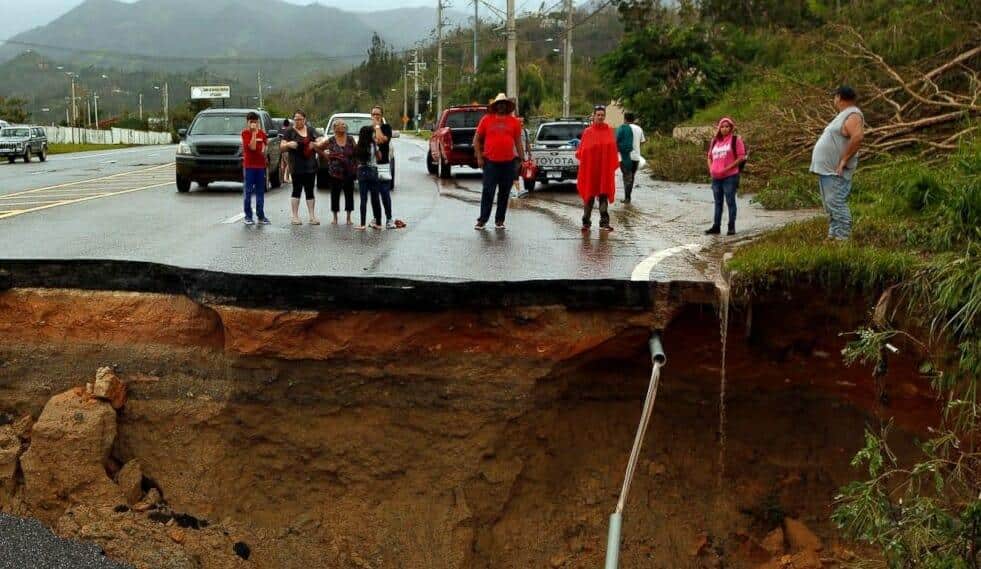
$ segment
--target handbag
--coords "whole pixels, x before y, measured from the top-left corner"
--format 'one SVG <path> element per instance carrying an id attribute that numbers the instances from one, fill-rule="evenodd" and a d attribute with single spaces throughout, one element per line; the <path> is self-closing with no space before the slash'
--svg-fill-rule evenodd
<path id="1" fill-rule="evenodd" d="M 372 141 L 372 162 L 377 174 L 377 180 L 383 182 L 388 182 L 393 180 L 391 165 L 391 162 L 383 164 L 378 164 L 377 159 L 379 152 L 377 145 Z"/>

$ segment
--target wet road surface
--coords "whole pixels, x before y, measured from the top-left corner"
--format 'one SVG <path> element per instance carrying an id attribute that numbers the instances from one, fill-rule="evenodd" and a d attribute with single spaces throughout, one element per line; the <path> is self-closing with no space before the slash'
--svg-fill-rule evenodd
<path id="1" fill-rule="evenodd" d="M 397 143 L 398 177 L 393 197 L 395 217 L 407 222 L 406 229 L 357 231 L 351 226 L 329 224 L 329 194 L 318 192 L 318 210 L 323 226 L 289 225 L 289 186 L 266 193 L 266 213 L 273 225 L 248 227 L 241 223 L 241 185 L 220 183 L 179 195 L 174 184 L 174 146 L 150 147 L 53 156 L 45 163 L 0 164 L 0 259 L 126 259 L 229 272 L 297 275 L 380 276 L 442 281 L 509 281 L 575 279 L 707 280 L 715 244 L 742 238 L 800 217 L 800 213 L 768 212 L 740 197 L 737 237 L 709 237 L 702 233 L 711 221 L 712 199 L 708 185 L 662 183 L 639 172 L 632 204 L 614 203 L 609 207 L 615 232 L 601 235 L 595 211 L 592 232 L 581 234 L 581 202 L 572 185 L 541 186 L 528 196 L 510 199 L 506 230 L 473 230 L 480 199 L 480 172 L 458 167 L 452 180 L 439 180 L 425 172 L 425 142 L 405 135 Z"/>

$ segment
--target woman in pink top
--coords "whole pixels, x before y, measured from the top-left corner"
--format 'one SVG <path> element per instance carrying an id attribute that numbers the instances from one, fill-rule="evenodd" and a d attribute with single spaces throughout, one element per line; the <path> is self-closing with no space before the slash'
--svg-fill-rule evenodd
<path id="1" fill-rule="evenodd" d="M 735 124 L 729 117 L 723 117 L 719 122 L 707 154 L 707 164 L 712 180 L 712 188 L 714 199 L 714 219 L 712 227 L 705 231 L 706 234 L 720 234 L 724 198 L 728 208 L 728 235 L 734 235 L 737 209 L 736 198 L 741 168 L 746 159 L 745 147 L 742 139 L 734 134 Z"/>

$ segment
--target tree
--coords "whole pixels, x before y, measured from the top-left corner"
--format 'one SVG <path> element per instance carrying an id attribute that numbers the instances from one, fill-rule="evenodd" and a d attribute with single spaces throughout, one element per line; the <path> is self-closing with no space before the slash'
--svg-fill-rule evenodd
<path id="1" fill-rule="evenodd" d="M 27 101 L 19 98 L 8 98 L 0 97 L 0 118 L 12 123 L 27 123 L 30 115 L 27 109 Z"/>
<path id="2" fill-rule="evenodd" d="M 688 25 L 653 24 L 626 34 L 619 47 L 600 60 L 600 73 L 611 89 L 614 96 L 630 108 L 636 111 L 646 124 L 663 131 L 668 130 L 717 98 L 734 77 L 736 70 L 731 62 L 726 61 L 722 47 L 715 45 L 708 28 L 700 24 Z"/>

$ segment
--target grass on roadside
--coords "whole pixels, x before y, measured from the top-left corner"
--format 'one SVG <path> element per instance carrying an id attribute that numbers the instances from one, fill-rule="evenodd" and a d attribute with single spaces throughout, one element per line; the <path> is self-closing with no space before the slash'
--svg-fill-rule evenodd
<path id="1" fill-rule="evenodd" d="M 82 152 L 117 149 L 132 147 L 138 145 L 112 144 L 77 144 L 55 143 L 49 143 L 48 150 L 49 155 Z"/>
<path id="2" fill-rule="evenodd" d="M 932 260 L 946 254 L 971 257 L 981 241 L 981 140 L 962 146 L 959 152 L 940 164 L 926 165 L 915 159 L 897 159 L 857 173 L 850 202 L 853 219 L 852 239 L 846 243 L 825 242 L 827 220 L 825 216 L 781 228 L 738 250 L 728 265 L 735 272 L 734 287 L 746 290 L 778 283 L 793 283 L 803 278 L 829 285 L 843 285 L 875 288 L 910 279 L 918 270 L 931 266 Z"/>

